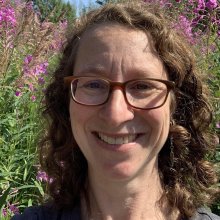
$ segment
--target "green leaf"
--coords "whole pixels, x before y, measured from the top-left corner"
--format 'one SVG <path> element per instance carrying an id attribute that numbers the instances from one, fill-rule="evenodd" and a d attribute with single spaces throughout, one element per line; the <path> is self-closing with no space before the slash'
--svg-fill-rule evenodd
<path id="1" fill-rule="evenodd" d="M 17 187 L 16 187 L 18 190 L 32 188 L 39 188 L 35 185 L 23 185 L 25 186 Z"/>
<path id="2" fill-rule="evenodd" d="M 32 206 L 33 205 L 32 200 L 33 199 L 29 199 L 28 202 L 28 207 Z"/>
<path id="3" fill-rule="evenodd" d="M 11 189 L 10 185 L 8 188 L 3 194 L 0 198 L 0 210 L 2 208 L 6 201 L 8 195 L 10 191 L 10 187 Z"/>
<path id="4" fill-rule="evenodd" d="M 26 160 L 24 160 L 25 164 L 25 167 L 23 177 L 23 181 L 25 182 L 28 174 L 27 169 L 27 164 Z"/>
<path id="5" fill-rule="evenodd" d="M 34 181 L 34 182 L 38 189 L 41 195 L 44 196 L 44 191 L 41 185 L 36 181 Z"/>
<path id="6" fill-rule="evenodd" d="M 220 90 L 216 91 L 215 91 L 214 95 L 216 95 L 214 96 L 220 98 Z"/>

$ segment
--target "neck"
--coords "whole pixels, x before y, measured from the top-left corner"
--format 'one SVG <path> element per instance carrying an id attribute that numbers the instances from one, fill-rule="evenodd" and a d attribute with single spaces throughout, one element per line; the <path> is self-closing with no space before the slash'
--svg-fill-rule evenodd
<path id="1" fill-rule="evenodd" d="M 163 207 L 159 201 L 163 193 L 161 183 L 157 169 L 153 169 L 151 172 L 147 171 L 145 174 L 132 179 L 133 180 L 119 181 L 112 181 L 103 177 L 102 178 L 94 177 L 89 175 L 89 201 L 91 212 L 84 210 L 81 211 L 84 213 L 88 213 L 87 218 L 85 215 L 83 219 L 108 220 L 119 220 L 123 219 L 130 220 L 144 220 L 149 219 L 154 220 L 171 219 L 171 217 L 167 217 L 167 212 L 166 214 L 164 210 L 165 204 Z M 172 217 L 172 219 L 178 219 L 173 217 Z M 83 204 L 82 207 L 86 207 Z"/>

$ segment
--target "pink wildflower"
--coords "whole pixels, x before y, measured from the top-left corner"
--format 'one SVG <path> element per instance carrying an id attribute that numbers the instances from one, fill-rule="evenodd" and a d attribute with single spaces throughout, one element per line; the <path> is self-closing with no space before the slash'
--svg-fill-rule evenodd
<path id="1" fill-rule="evenodd" d="M 220 129 L 220 121 L 216 123 L 216 128 Z"/>
<path id="2" fill-rule="evenodd" d="M 8 209 L 4 208 L 2 210 L 2 214 L 5 218 L 7 215 L 7 210 Z"/>
<path id="3" fill-rule="evenodd" d="M 45 181 L 46 183 L 48 180 L 48 174 L 47 176 L 46 172 L 42 171 L 38 171 L 37 174 L 36 179 L 40 181 L 41 182 Z"/>
<path id="4" fill-rule="evenodd" d="M 1 6 L 0 13 L 0 26 L 4 26 L 3 25 L 7 27 L 8 29 L 8 27 L 12 27 L 12 28 L 16 26 L 17 22 L 16 21 L 15 12 L 13 8 L 9 5 L 7 6 Z"/>
<path id="5" fill-rule="evenodd" d="M 37 173 L 36 179 L 40 181 L 41 182 L 47 182 L 51 183 L 53 180 L 51 177 L 50 179 L 46 172 L 42 171 L 39 170 Z"/>
<path id="6" fill-rule="evenodd" d="M 21 0 L 15 0 L 15 3 L 16 5 L 21 4 Z"/>
<path id="7" fill-rule="evenodd" d="M 211 44 L 210 47 L 209 47 L 212 52 L 216 52 L 215 51 L 217 48 L 215 44 Z"/>
<path id="8" fill-rule="evenodd" d="M 31 98 L 32 101 L 34 102 L 36 100 L 36 96 L 32 95 Z"/>
<path id="9" fill-rule="evenodd" d="M 15 214 L 19 214 L 19 210 L 15 204 L 10 204 L 9 206 L 9 210 L 13 213 Z"/>
<path id="10" fill-rule="evenodd" d="M 188 38 L 189 42 L 194 43 L 194 39 L 192 31 L 192 26 L 191 28 L 192 23 L 183 15 L 180 15 L 179 17 L 179 21 L 177 25 L 176 23 L 174 26 L 177 30 L 181 30 L 186 37 Z"/>
<path id="11" fill-rule="evenodd" d="M 46 82 L 45 81 L 43 77 L 39 77 L 38 80 L 38 84 L 42 85 Z"/>
<path id="12" fill-rule="evenodd" d="M 16 91 L 15 94 L 17 97 L 21 96 L 21 92 L 20 91 Z"/>
<path id="13" fill-rule="evenodd" d="M 34 87 L 32 83 L 29 83 L 29 87 L 30 91 L 34 91 Z"/>
<path id="14" fill-rule="evenodd" d="M 188 0 L 188 4 L 191 5 L 193 5 L 194 1 L 195 0 Z"/>
<path id="15" fill-rule="evenodd" d="M 205 9 L 205 1 L 203 0 L 198 0 L 198 8 L 199 10 L 204 9 Z"/>
<path id="16" fill-rule="evenodd" d="M 193 19 L 191 25 L 194 26 L 198 25 L 201 21 L 202 23 L 202 21 L 205 16 L 206 15 L 201 15 L 197 14 L 199 15 Z"/>
<path id="17" fill-rule="evenodd" d="M 41 70 L 42 72 L 40 73 L 46 74 L 47 72 L 47 68 L 49 64 L 47 63 L 49 62 L 44 62 L 40 64 Z"/>
<path id="18" fill-rule="evenodd" d="M 206 7 L 210 10 L 212 10 L 218 6 L 217 1 L 215 0 L 210 0 L 206 3 Z"/>
<path id="19" fill-rule="evenodd" d="M 33 71 L 34 75 L 38 75 L 42 73 L 45 74 L 47 73 L 48 62 L 44 62 L 40 64 L 35 67 Z"/>
<path id="20" fill-rule="evenodd" d="M 32 55 L 27 55 L 24 60 L 24 63 L 27 64 L 28 64 L 32 61 L 33 57 Z"/>

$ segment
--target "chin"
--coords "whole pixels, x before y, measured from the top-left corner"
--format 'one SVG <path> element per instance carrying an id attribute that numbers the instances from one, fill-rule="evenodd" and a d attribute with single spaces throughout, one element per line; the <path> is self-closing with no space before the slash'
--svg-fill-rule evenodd
<path id="1" fill-rule="evenodd" d="M 107 176 L 108 175 L 110 179 L 114 180 L 118 180 L 120 181 L 124 180 L 124 181 L 132 179 L 139 173 L 137 168 L 134 167 L 136 167 L 133 163 L 125 162 L 120 162 L 122 163 L 114 164 L 105 164 L 105 168 L 104 166 L 105 172 L 105 176 Z"/>

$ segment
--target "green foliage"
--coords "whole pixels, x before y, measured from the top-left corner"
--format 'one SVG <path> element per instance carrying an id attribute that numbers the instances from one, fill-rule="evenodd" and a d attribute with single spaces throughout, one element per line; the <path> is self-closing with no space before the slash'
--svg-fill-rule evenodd
<path id="1" fill-rule="evenodd" d="M 3 194 L 0 198 L 0 211 L 6 202 L 7 198 L 7 197 L 10 191 L 10 187 L 7 187 L 9 188 L 5 190 Z"/>
<path id="2" fill-rule="evenodd" d="M 41 19 L 41 21 L 44 21 L 46 19 L 50 22 L 56 23 L 60 21 L 61 20 L 67 20 L 68 22 L 73 21 L 76 17 L 76 8 L 69 3 L 65 3 L 60 0 L 33 0 L 35 10 L 39 11 Z"/>
<path id="3" fill-rule="evenodd" d="M 43 123 L 40 109 L 43 101 L 43 92 L 50 78 L 49 72 L 53 70 L 57 61 L 59 51 L 65 40 L 65 33 L 67 24 L 62 21 L 58 21 L 55 24 L 47 21 L 40 22 L 39 18 L 30 4 L 23 2 L 17 6 L 15 2 L 5 0 L 0 3 L 0 10 L 4 10 L 8 15 L 1 24 L 0 47 L 0 51 L 1 55 L 0 60 L 1 65 L 0 68 L 0 212 L 0 219 L 9 219 L 15 213 L 23 211 L 25 207 L 38 204 L 45 196 L 43 179 L 38 178 L 39 166 L 37 154 L 37 146 L 43 132 Z"/>

